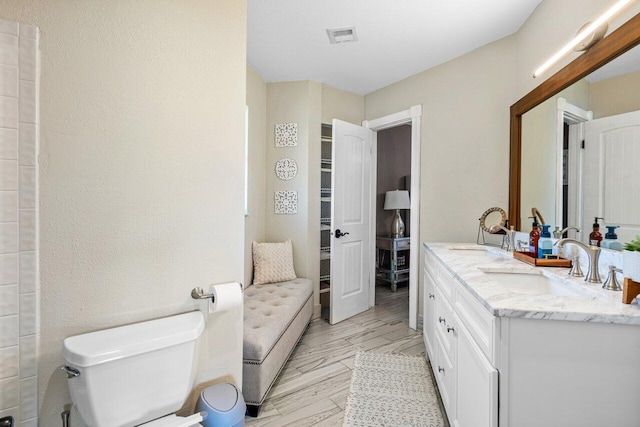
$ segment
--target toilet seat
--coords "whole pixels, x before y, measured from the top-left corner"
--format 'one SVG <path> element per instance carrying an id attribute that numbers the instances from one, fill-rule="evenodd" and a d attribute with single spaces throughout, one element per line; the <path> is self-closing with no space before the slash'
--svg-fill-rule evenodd
<path id="1" fill-rule="evenodd" d="M 192 415 L 188 417 L 180 417 L 173 414 L 139 425 L 139 427 L 202 427 L 199 421 L 203 421 L 206 414 L 206 412 L 201 412 Z"/>

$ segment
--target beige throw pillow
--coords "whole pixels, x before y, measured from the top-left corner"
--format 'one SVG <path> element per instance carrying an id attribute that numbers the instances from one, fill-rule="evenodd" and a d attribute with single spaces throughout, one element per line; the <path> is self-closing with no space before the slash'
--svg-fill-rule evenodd
<path id="1" fill-rule="evenodd" d="M 254 273 L 253 284 L 256 285 L 281 282 L 296 279 L 293 263 L 292 245 L 291 240 L 279 243 L 261 243 L 253 242 L 253 257 Z"/>

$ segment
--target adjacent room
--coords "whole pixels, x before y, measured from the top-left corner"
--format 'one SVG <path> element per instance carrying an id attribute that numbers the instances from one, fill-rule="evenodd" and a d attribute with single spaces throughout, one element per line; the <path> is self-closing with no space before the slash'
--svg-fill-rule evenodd
<path id="1" fill-rule="evenodd" d="M 635 175 L 640 157 L 640 2 L 636 0 L 482 0 L 436 1 L 188 0 L 4 0 L 0 2 L 0 427 L 227 426 L 448 426 L 471 427 L 572 426 L 638 426 L 640 388 L 640 187 Z"/>

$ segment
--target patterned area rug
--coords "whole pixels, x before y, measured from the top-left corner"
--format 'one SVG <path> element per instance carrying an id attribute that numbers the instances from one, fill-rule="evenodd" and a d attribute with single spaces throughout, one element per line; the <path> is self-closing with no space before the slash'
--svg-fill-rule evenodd
<path id="1" fill-rule="evenodd" d="M 356 354 L 343 423 L 343 427 L 403 426 L 444 427 L 445 423 L 440 408 L 436 391 L 424 357 L 418 356 L 411 356 L 360 351 Z"/>

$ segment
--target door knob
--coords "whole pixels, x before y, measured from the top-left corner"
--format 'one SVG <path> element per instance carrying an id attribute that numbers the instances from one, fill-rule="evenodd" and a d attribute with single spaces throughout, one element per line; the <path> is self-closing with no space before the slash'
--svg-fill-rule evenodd
<path id="1" fill-rule="evenodd" d="M 335 237 L 337 238 L 341 238 L 339 237 L 345 236 L 351 233 L 348 232 L 344 233 L 339 229 L 336 229 L 335 232 Z"/>

